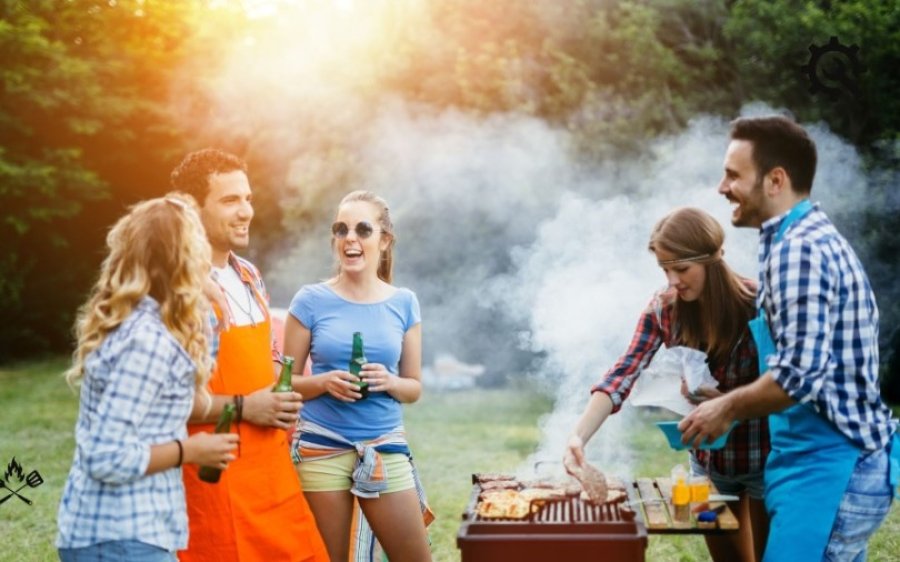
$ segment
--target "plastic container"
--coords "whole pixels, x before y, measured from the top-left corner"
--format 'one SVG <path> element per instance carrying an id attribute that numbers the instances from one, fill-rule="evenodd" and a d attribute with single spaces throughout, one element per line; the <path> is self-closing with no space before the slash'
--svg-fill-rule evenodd
<path id="1" fill-rule="evenodd" d="M 710 481 L 707 476 L 699 475 L 693 475 L 688 479 L 688 484 L 690 491 L 690 499 L 691 503 L 707 502 L 710 494 Z"/>
<path id="2" fill-rule="evenodd" d="M 677 427 L 680 421 L 667 421 L 663 422 L 656 422 L 656 424 L 665 435 L 668 440 L 670 447 L 676 450 L 685 450 L 683 449 L 693 448 L 681 443 L 682 433 Z M 727 431 L 721 436 L 711 443 L 707 441 L 701 444 L 700 449 L 712 450 L 724 448 L 728 435 L 739 422 L 733 422 Z"/>

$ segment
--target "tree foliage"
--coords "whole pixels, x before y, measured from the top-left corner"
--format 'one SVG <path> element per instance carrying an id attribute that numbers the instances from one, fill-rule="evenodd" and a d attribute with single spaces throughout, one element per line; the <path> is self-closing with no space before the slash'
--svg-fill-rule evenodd
<path id="1" fill-rule="evenodd" d="M 0 360 L 65 348 L 69 345 L 73 316 L 96 272 L 106 229 L 128 203 L 167 190 L 167 173 L 185 143 L 184 132 L 169 116 L 170 85 L 190 42 L 193 19 L 197 14 L 191 3 L 130 0 L 87 1 L 59 0 L 16 1 L 3 0 L 0 7 L 0 126 L 0 292 L 0 315 L 10 320 L 0 327 Z"/>
<path id="2" fill-rule="evenodd" d="M 412 107 L 463 112 L 470 115 L 524 114 L 570 132 L 581 161 L 604 162 L 641 151 L 648 139 L 679 131 L 699 112 L 732 117 L 744 102 L 759 100 L 790 109 L 803 121 L 821 121 L 856 145 L 885 180 L 872 187 L 879 197 L 891 197 L 900 157 L 900 73 L 900 12 L 890 0 L 850 0 L 839 2 L 732 0 L 587 0 L 522 2 L 518 0 L 394 0 L 387 3 L 385 39 L 351 70 L 334 62 L 319 77 L 321 90 L 291 106 L 272 92 L 304 78 L 286 74 L 267 84 L 254 71 L 253 48 L 235 72 L 257 87 L 228 105 L 218 103 L 233 93 L 219 81 L 234 47 L 265 43 L 275 30 L 287 37 L 296 32 L 288 25 L 328 4 L 311 0 L 284 0 L 273 16 L 250 17 L 239 0 L 0 0 L 0 297 L 0 314 L 13 321 L 0 326 L 0 360 L 68 347 L 72 319 L 103 253 L 103 234 L 128 203 L 166 191 L 168 173 L 186 151 L 214 144 L 247 158 L 257 197 L 253 257 L 264 264 L 287 230 L 295 231 L 332 207 L 337 194 L 360 182 L 359 149 L 368 140 L 359 135 L 358 124 L 383 109 L 385 99 L 400 99 Z M 800 67 L 809 61 L 810 45 L 825 45 L 832 36 L 856 46 L 867 71 L 859 76 L 859 92 L 831 98 L 809 93 L 809 79 Z M 900 222 L 892 204 L 867 216 L 872 251 L 883 257 L 896 249 Z M 350 83 L 356 97 L 339 107 L 319 104 L 331 95 L 327 81 Z M 875 273 L 876 290 L 894 296 L 897 266 Z M 271 120 L 290 121 L 294 134 L 289 138 Z M 895 323 L 900 311 L 889 305 L 884 318 Z M 302 61 L 306 52 L 284 53 Z M 413 10 L 416 18 L 392 17 Z"/>

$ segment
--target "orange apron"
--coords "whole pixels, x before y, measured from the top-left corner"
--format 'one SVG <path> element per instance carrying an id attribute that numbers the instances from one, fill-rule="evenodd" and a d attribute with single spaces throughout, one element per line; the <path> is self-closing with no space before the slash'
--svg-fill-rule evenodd
<path id="1" fill-rule="evenodd" d="M 237 457 L 224 471 L 218 484 L 211 484 L 199 481 L 197 465 L 185 465 L 183 469 L 189 524 L 189 549 L 178 553 L 181 562 L 204 562 L 303 561 L 328 562 L 328 556 L 311 511 L 304 497 L 292 463 L 284 430 L 241 422 L 231 428 L 241 436 Z M 248 394 L 275 383 L 271 357 L 270 323 L 268 319 L 256 325 L 233 327 L 221 334 L 216 370 L 210 380 L 209 389 L 214 394 Z M 188 432 L 214 431 L 214 424 L 190 424 Z"/>

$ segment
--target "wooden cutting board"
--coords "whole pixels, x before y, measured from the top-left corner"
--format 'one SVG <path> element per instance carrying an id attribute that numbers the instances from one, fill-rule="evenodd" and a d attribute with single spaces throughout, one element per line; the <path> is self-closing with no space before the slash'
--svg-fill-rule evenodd
<path id="1" fill-rule="evenodd" d="M 667 476 L 658 478 L 640 478 L 633 482 L 630 492 L 630 499 L 635 502 L 632 506 L 636 512 L 642 514 L 648 533 L 664 534 L 671 533 L 704 534 L 736 531 L 739 527 L 738 520 L 725 502 L 709 502 L 709 509 L 722 508 L 717 518 L 715 528 L 698 528 L 696 518 L 697 514 L 690 510 L 686 518 L 678 518 L 671 500 L 671 481 Z M 711 484 L 710 494 L 717 494 L 715 487 Z"/>

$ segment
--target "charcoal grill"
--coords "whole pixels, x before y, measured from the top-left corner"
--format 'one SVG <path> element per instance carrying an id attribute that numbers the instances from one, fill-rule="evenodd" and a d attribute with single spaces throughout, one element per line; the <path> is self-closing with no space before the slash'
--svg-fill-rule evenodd
<path id="1" fill-rule="evenodd" d="M 548 560 L 633 561 L 644 561 L 647 542 L 647 532 L 644 525 L 624 503 L 607 504 L 598 506 L 582 500 L 576 496 L 568 496 L 563 499 L 546 501 L 540 509 L 535 509 L 527 519 L 485 519 L 475 511 L 481 489 L 477 475 L 473 475 L 473 489 L 457 538 L 457 545 L 461 552 L 461 562 L 499 562 L 507 560 L 519 562 L 544 562 Z"/>

